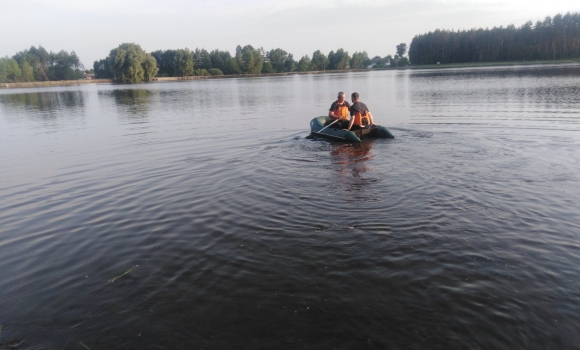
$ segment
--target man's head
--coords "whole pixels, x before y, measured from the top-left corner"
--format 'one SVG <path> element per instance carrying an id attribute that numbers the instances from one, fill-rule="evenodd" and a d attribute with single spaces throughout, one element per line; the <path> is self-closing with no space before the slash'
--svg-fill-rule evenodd
<path id="1" fill-rule="evenodd" d="M 353 103 L 358 101 L 359 99 L 359 94 L 357 92 L 353 92 L 351 95 L 351 99 Z"/>
<path id="2" fill-rule="evenodd" d="M 345 100 L 345 93 L 343 92 L 339 92 L 337 97 L 339 102 L 341 102 Z"/>

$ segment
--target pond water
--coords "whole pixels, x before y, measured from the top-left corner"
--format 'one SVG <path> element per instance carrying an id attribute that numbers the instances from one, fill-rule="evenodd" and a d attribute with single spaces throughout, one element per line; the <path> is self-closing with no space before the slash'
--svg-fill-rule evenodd
<path id="1" fill-rule="evenodd" d="M 0 91 L 0 349 L 277 349 L 579 349 L 580 336 L 580 65 L 390 71 L 119 85 L 109 84 Z M 326 114 L 338 91 L 358 91 L 379 124 L 389 127 L 396 138 L 349 145 L 308 137 L 311 118 Z"/>

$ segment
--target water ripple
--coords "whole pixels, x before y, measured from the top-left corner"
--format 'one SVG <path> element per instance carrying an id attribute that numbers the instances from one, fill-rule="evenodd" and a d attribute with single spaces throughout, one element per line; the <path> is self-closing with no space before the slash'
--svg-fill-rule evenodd
<path id="1" fill-rule="evenodd" d="M 135 85 L 97 85 L 0 94 L 0 163 L 7 165 L 0 175 L 0 301 L 0 348 L 78 348 L 80 341 L 92 348 L 420 348 L 573 348 L 579 340 L 580 244 L 578 117 L 578 73 L 575 65 L 566 69 L 545 67 L 491 70 L 402 71 Z M 374 114 L 387 121 L 397 138 L 346 145 L 322 139 L 307 139 L 307 126 L 314 109 L 324 112 L 338 85 L 362 91 Z"/>

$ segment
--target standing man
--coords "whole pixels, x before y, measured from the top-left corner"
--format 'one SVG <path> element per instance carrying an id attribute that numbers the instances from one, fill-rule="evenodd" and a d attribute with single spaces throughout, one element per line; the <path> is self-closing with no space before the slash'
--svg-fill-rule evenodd
<path id="1" fill-rule="evenodd" d="M 350 104 L 345 101 L 345 92 L 339 92 L 338 94 L 337 101 L 333 102 L 329 110 L 328 116 L 330 117 L 332 122 L 338 119 L 338 121 L 332 126 L 336 126 L 340 128 L 346 128 L 349 122 L 347 118 L 348 118 L 350 108 Z"/>
<path id="2" fill-rule="evenodd" d="M 350 108 L 350 121 L 346 130 L 351 130 L 353 127 L 355 130 L 360 129 L 368 125 L 375 126 L 372 115 L 367 106 L 363 103 L 359 101 L 359 95 L 357 92 L 353 92 L 351 95 L 352 104 Z"/>

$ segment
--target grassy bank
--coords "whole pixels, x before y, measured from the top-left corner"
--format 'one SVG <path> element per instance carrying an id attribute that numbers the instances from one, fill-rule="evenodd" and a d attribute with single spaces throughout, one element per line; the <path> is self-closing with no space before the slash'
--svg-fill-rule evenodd
<path id="1" fill-rule="evenodd" d="M 153 78 L 152 82 L 185 81 L 197 80 L 214 79 L 239 78 L 256 77 L 288 76 L 295 75 L 320 74 L 329 73 L 340 73 L 353 72 L 368 71 L 372 69 L 358 69 L 356 70 L 338 70 L 318 71 L 296 72 L 273 73 L 255 74 L 225 75 L 194 76 L 176 77 L 157 77 Z M 21 88 L 46 87 L 64 86 L 79 85 L 95 83 L 115 83 L 110 79 L 95 79 L 91 80 L 80 80 L 58 81 L 29 82 L 15 83 L 0 83 L 0 89 Z"/>
<path id="2" fill-rule="evenodd" d="M 32 82 L 10 83 L 4 83 L 0 84 L 0 88 L 21 88 L 44 87 L 65 86 L 76 85 L 80 85 L 94 83 L 110 83 L 113 81 L 109 79 L 95 79 L 93 80 L 75 80 L 53 81 Z"/>

